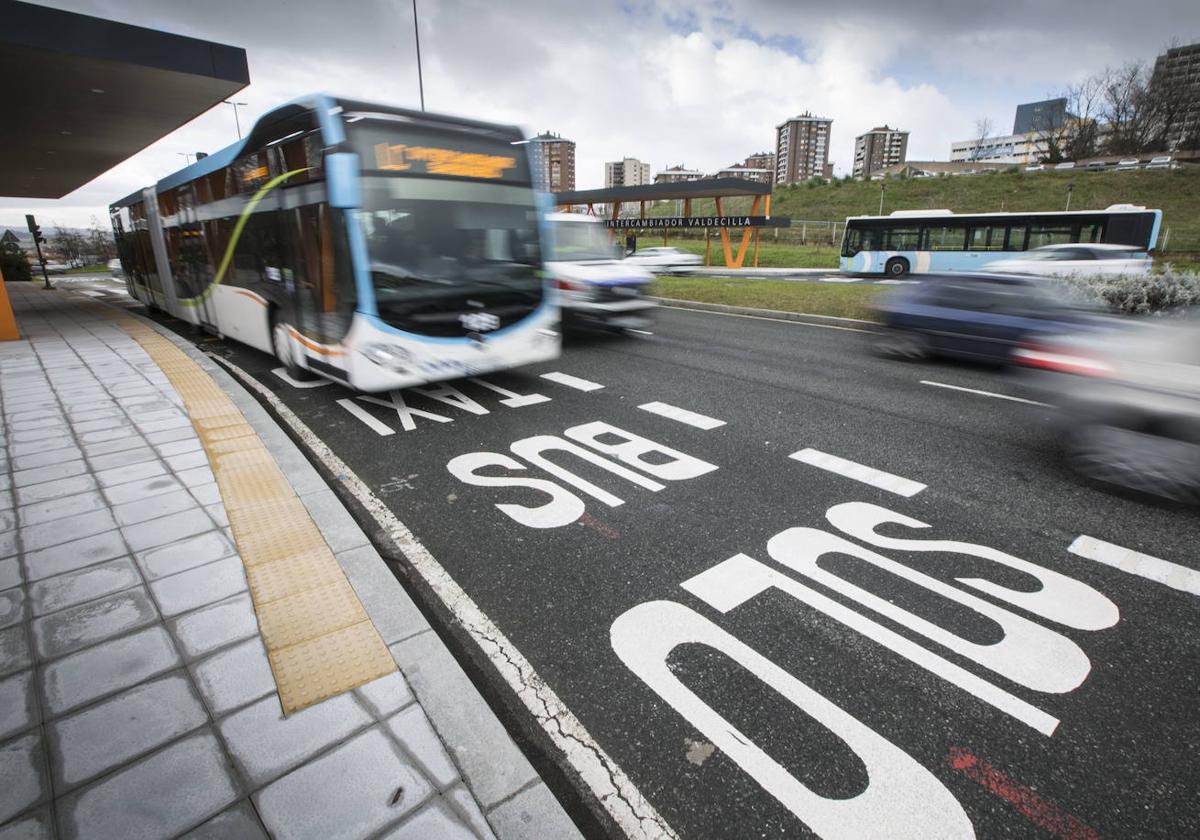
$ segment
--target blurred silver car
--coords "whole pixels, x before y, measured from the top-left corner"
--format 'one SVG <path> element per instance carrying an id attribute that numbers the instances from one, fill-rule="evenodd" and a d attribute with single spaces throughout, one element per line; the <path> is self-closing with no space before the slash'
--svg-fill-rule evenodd
<path id="1" fill-rule="evenodd" d="M 1143 321 L 1115 326 L 1111 331 L 1033 339 L 1014 350 L 1014 360 L 1023 370 L 1030 390 L 1039 400 L 1058 406 L 1065 453 L 1071 468 L 1089 478 L 1185 503 L 1200 504 L 1200 317 L 1172 321 Z"/>
<path id="2" fill-rule="evenodd" d="M 1061 243 L 1031 249 L 1018 257 L 988 262 L 983 265 L 983 270 L 989 272 L 1028 274 L 1040 276 L 1073 276 L 1133 274 L 1142 276 L 1150 272 L 1153 260 L 1146 251 L 1130 245 L 1077 243 Z"/>

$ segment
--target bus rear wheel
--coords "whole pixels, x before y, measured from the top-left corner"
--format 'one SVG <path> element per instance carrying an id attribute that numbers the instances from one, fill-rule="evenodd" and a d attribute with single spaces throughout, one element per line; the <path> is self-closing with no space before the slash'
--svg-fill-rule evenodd
<path id="1" fill-rule="evenodd" d="M 272 347 L 277 358 L 282 364 L 288 376 L 298 381 L 308 380 L 314 377 L 306 369 L 299 367 L 295 359 L 288 332 L 288 326 L 279 319 L 273 312 L 271 320 L 271 329 Z"/>
<path id="2" fill-rule="evenodd" d="M 888 260 L 885 266 L 885 273 L 890 277 L 895 278 L 902 277 L 909 273 L 910 267 L 908 260 L 903 258 L 895 257 Z"/>

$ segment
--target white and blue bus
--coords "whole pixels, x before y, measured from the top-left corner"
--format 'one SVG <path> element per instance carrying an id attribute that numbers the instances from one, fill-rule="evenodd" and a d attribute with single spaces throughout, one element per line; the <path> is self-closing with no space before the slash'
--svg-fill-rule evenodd
<path id="1" fill-rule="evenodd" d="M 1063 212 L 956 214 L 946 210 L 897 211 L 888 216 L 860 216 L 847 218 L 841 247 L 840 270 L 845 273 L 882 273 L 896 278 L 911 273 L 980 271 L 989 262 L 1017 258 L 1024 252 L 1041 246 L 1071 243 L 1099 243 L 1127 245 L 1152 258 L 1161 225 L 1162 211 L 1129 205 L 1113 205 L 1102 211 L 1067 211 Z"/>
<path id="2" fill-rule="evenodd" d="M 317 96 L 283 105 L 262 116 L 243 140 L 111 205 L 110 214 L 130 294 L 148 306 L 277 356 L 292 375 L 317 374 L 361 391 L 383 391 L 554 359 L 560 353 L 558 294 L 544 278 L 541 248 L 544 209 L 535 197 L 523 134 L 518 128 Z"/>

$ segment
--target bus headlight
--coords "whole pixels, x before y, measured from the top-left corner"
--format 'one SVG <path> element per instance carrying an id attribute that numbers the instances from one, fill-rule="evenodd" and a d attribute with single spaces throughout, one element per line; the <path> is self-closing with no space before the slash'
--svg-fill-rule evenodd
<path id="1" fill-rule="evenodd" d="M 390 344 L 374 343 L 363 347 L 361 352 L 371 362 L 394 372 L 403 372 L 412 365 L 412 354 L 402 346 Z"/>

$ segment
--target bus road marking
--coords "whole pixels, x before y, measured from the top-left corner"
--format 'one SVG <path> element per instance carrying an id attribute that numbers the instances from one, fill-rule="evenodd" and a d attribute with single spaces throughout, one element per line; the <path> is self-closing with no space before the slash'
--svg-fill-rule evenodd
<path id="1" fill-rule="evenodd" d="M 1200 596 L 1200 572 L 1186 567 L 1085 535 L 1079 535 L 1067 549 L 1071 553 L 1165 585 L 1177 590 Z"/>
<path id="2" fill-rule="evenodd" d="M 811 448 L 807 448 L 790 455 L 790 458 L 905 497 L 910 497 L 926 489 L 926 485 Z"/>
<path id="3" fill-rule="evenodd" d="M 337 399 L 338 404 L 381 436 L 392 435 L 396 433 L 394 429 L 378 420 L 367 411 L 354 403 L 352 399 Z"/>
<path id="4" fill-rule="evenodd" d="M 642 410 L 704 430 L 709 430 L 723 426 L 727 422 L 661 402 L 655 401 L 638 406 Z"/>
<path id="5" fill-rule="evenodd" d="M 581 391 L 588 392 L 605 388 L 600 384 L 564 373 L 556 372 L 541 374 L 541 378 Z"/>
<path id="6" fill-rule="evenodd" d="M 1049 404 L 1023 398 L 987 391 L 970 388 L 932 381 L 924 380 L 919 380 L 920 384 L 979 395 L 1010 401 L 1042 407 L 1054 407 Z"/>

